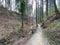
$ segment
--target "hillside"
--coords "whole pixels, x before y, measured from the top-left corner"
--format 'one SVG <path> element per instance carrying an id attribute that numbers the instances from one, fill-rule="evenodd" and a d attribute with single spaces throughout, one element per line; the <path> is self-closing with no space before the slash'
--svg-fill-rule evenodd
<path id="1" fill-rule="evenodd" d="M 49 39 L 50 44 L 53 45 L 60 45 L 60 14 L 57 14 L 57 16 L 54 15 L 45 21 L 42 26 L 44 28 L 44 32 Z"/>
<path id="2" fill-rule="evenodd" d="M 0 39 L 4 37 L 5 35 L 6 37 L 8 33 L 9 34 L 14 31 L 18 31 L 20 29 L 21 25 L 21 22 L 17 19 L 21 19 L 20 18 L 17 14 L 7 10 L 8 9 L 6 9 L 2 7 L 0 7 Z M 16 27 L 16 28 L 15 29 L 15 27 Z"/>
<path id="3" fill-rule="evenodd" d="M 25 43 L 27 39 L 28 40 L 32 33 L 32 30 L 30 29 L 30 25 L 29 25 L 25 23 L 27 21 L 25 19 L 27 18 L 23 19 L 25 20 L 24 23 L 24 29 L 22 31 L 21 26 L 21 17 L 18 13 L 10 11 L 9 12 L 6 8 L 0 7 L 0 45 L 12 45 L 16 43 L 17 40 L 17 44 L 20 43 L 20 44 L 24 44 L 24 41 Z M 19 41 L 19 42 L 18 43 L 18 41 Z M 21 42 L 22 42 L 22 43 L 21 43 Z"/>

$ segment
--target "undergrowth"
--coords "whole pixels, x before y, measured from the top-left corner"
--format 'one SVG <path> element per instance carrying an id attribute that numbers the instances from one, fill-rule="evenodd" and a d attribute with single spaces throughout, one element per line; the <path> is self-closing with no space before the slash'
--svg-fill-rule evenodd
<path id="1" fill-rule="evenodd" d="M 60 35 L 59 37 L 60 33 L 60 22 L 53 22 L 53 24 L 52 22 L 48 28 L 47 28 L 45 32 L 47 37 L 49 38 L 50 42 L 51 45 L 60 45 Z"/>

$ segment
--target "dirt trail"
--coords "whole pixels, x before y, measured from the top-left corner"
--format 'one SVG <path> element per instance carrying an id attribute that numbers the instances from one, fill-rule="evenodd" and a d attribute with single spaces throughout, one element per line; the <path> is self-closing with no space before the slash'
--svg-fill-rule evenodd
<path id="1" fill-rule="evenodd" d="M 50 45 L 47 38 L 45 38 L 42 30 L 39 24 L 36 30 L 35 34 L 32 35 L 31 39 L 28 40 L 26 44 L 25 42 L 25 45 Z"/>

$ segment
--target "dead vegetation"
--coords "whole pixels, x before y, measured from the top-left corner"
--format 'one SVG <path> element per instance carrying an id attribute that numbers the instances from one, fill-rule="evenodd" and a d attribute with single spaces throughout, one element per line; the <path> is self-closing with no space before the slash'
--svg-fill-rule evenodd
<path id="1" fill-rule="evenodd" d="M 30 26 L 32 26 L 25 23 L 27 21 L 24 21 L 24 29 L 21 29 L 21 17 L 18 13 L 10 11 L 9 12 L 6 8 L 0 7 L 0 45 L 23 45 L 25 41 L 26 42 L 28 40 L 35 31 L 35 29 L 30 29 Z M 32 34 L 32 32 L 33 32 L 33 33 Z"/>
<path id="2" fill-rule="evenodd" d="M 56 14 L 51 15 L 53 16 L 48 17 L 46 21 L 41 24 L 43 25 L 40 25 L 44 28 L 47 28 L 52 22 L 60 18 L 60 13 Z"/>

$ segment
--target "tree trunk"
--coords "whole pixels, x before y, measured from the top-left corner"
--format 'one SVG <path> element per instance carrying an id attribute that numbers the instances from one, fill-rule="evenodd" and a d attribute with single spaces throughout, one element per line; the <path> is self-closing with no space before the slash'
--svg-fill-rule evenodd
<path id="1" fill-rule="evenodd" d="M 56 3 L 56 0 L 53 0 L 55 11 L 55 13 L 59 13 Z"/>
<path id="2" fill-rule="evenodd" d="M 48 19 L 48 0 L 46 0 L 46 15 Z"/>
<path id="3" fill-rule="evenodd" d="M 36 28 L 37 26 L 37 0 L 36 2 Z"/>
<path id="4" fill-rule="evenodd" d="M 42 7 L 41 13 L 42 13 L 41 17 L 42 23 L 43 21 L 43 0 L 41 0 L 41 9 Z"/>
<path id="5" fill-rule="evenodd" d="M 23 14 L 24 16 L 23 12 L 21 16 L 22 20 L 22 24 L 21 28 L 23 28 Z"/>

